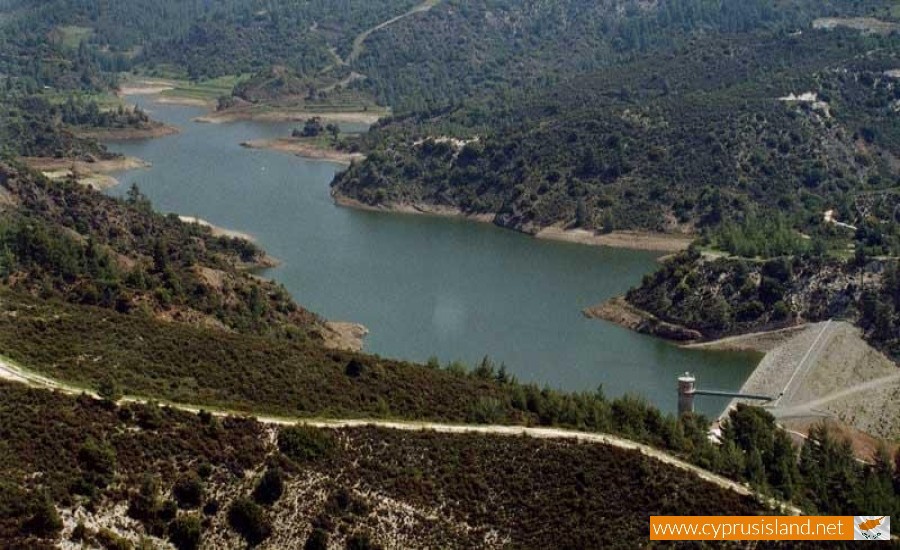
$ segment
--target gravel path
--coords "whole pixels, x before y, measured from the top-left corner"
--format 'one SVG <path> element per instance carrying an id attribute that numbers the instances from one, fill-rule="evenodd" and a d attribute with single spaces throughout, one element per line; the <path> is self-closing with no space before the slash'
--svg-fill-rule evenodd
<path id="1" fill-rule="evenodd" d="M 776 501 L 754 491 L 747 486 L 728 479 L 693 465 L 653 447 L 609 434 L 583 432 L 565 429 L 496 425 L 473 425 L 426 422 L 374 420 L 366 419 L 318 419 L 247 415 L 239 412 L 183 404 L 161 403 L 172 408 L 197 414 L 201 409 L 207 410 L 218 416 L 249 416 L 261 423 L 273 425 L 294 425 L 298 424 L 327 429 L 349 428 L 371 426 L 395 430 L 418 431 L 430 431 L 453 434 L 471 433 L 501 436 L 525 436 L 546 439 L 573 440 L 588 443 L 602 444 L 635 451 L 682 470 L 691 472 L 700 478 L 721 488 L 747 496 L 753 496 L 786 514 L 801 515 L 802 511 L 794 506 Z M 25 384 L 35 387 L 54 390 L 76 395 L 85 394 L 95 398 L 100 397 L 94 392 L 58 382 L 31 372 L 5 359 L 0 358 L 0 378 Z M 123 397 L 118 403 L 146 403 L 148 400 L 132 397 Z"/>

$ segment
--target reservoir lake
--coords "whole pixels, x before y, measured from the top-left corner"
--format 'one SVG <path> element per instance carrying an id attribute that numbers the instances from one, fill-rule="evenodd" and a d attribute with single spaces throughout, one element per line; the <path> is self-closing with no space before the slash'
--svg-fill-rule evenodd
<path id="1" fill-rule="evenodd" d="M 676 376 L 686 370 L 696 373 L 699 388 L 738 390 L 760 358 L 754 354 L 689 350 L 597 320 L 584 319 L 581 309 L 624 292 L 656 268 L 657 253 L 544 241 L 487 224 L 447 218 L 361 211 L 333 205 L 328 185 L 341 165 L 305 159 L 287 153 L 240 147 L 242 141 L 284 137 L 302 123 L 237 122 L 205 125 L 191 120 L 204 112 L 196 107 L 159 104 L 146 97 L 131 97 L 155 119 L 180 127 L 181 133 L 166 138 L 110 143 L 111 150 L 150 161 L 152 168 L 115 174 L 122 184 L 107 193 L 120 197 L 135 182 L 159 211 L 202 218 L 218 226 L 247 233 L 282 264 L 262 274 L 283 284 L 300 304 L 332 320 L 360 322 L 369 328 L 365 351 L 383 356 L 423 362 L 433 355 L 442 361 L 460 360 L 472 365 L 487 355 L 519 379 L 566 390 L 593 391 L 601 385 L 608 396 L 637 393 L 669 413 L 677 410 Z M 701 397 L 696 400 L 698 411 L 717 416 L 728 399 Z"/>

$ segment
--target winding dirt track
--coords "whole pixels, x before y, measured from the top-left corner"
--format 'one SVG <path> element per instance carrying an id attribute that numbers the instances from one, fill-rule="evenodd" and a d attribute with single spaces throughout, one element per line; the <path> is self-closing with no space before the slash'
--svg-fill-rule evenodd
<path id="1" fill-rule="evenodd" d="M 416 14 L 428 11 L 438 4 L 442 0 L 425 0 L 423 3 L 402 14 L 387 20 L 361 33 L 354 39 L 352 49 L 347 58 L 343 60 L 343 64 L 348 65 L 353 63 L 361 54 L 364 48 L 364 44 L 368 37 L 373 33 L 389 26 L 401 20 Z"/>
<path id="2" fill-rule="evenodd" d="M 802 511 L 798 508 L 769 498 L 754 491 L 747 486 L 728 479 L 688 463 L 676 457 L 647 445 L 609 434 L 583 432 L 565 429 L 499 425 L 473 425 L 407 421 L 391 421 L 371 419 L 319 419 L 280 417 L 250 414 L 195 405 L 174 403 L 159 403 L 175 409 L 193 413 L 206 410 L 218 416 L 250 417 L 264 424 L 285 426 L 300 424 L 318 428 L 333 429 L 369 426 L 395 430 L 418 431 L 429 431 L 452 434 L 464 434 L 469 433 L 502 436 L 525 436 L 543 439 L 572 440 L 588 443 L 602 444 L 624 449 L 637 451 L 648 457 L 694 474 L 700 478 L 719 487 L 742 495 L 754 497 L 783 512 L 794 515 L 801 515 Z M 6 359 L 0 358 L 0 379 L 25 384 L 32 387 L 58 391 L 73 395 L 85 394 L 100 399 L 96 392 L 63 383 L 27 370 Z M 119 403 L 149 403 L 149 399 L 127 396 L 120 399 Z"/>

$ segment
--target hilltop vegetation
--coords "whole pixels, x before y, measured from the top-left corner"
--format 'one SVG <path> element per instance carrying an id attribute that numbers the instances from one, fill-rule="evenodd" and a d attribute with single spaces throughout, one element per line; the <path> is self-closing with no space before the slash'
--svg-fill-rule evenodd
<path id="1" fill-rule="evenodd" d="M 564 0 L 556 2 L 505 0 L 447 0 L 413 19 L 406 20 L 371 36 L 367 47 L 355 68 L 370 77 L 361 85 L 398 111 L 422 111 L 485 95 L 506 93 L 514 89 L 536 89 L 570 80 L 572 75 L 613 67 L 641 52 L 665 53 L 677 48 L 684 39 L 695 34 L 741 33 L 757 29 L 792 30 L 808 26 L 814 17 L 834 12 L 869 13 L 874 9 L 885 10 L 884 2 L 832 2 L 751 0 L 746 2 L 707 2 L 700 0 L 660 2 Z"/>
<path id="2" fill-rule="evenodd" d="M 799 321 L 817 322 L 833 318 L 849 319 L 862 328 L 866 339 L 896 360 L 900 355 L 900 278 L 897 260 L 869 259 L 862 253 L 846 261 L 826 257 L 784 256 L 764 261 L 730 258 L 707 259 L 692 249 L 668 261 L 658 271 L 645 277 L 640 285 L 629 291 L 626 297 L 629 303 L 667 322 L 696 330 L 709 339 L 725 336 L 793 326 Z"/>
<path id="3" fill-rule="evenodd" d="M 50 181 L 23 168 L 0 164 L 0 183 L 4 192 L 6 208 L 0 215 L 0 238 L 5 246 L 0 271 L 4 284 L 45 297 L 58 297 L 74 303 L 96 305 L 126 313 L 138 313 L 164 319 L 178 319 L 210 328 L 255 333 L 267 333 L 304 338 L 315 332 L 319 318 L 297 306 L 282 287 L 246 274 L 246 268 L 268 264 L 264 252 L 245 240 L 214 236 L 208 228 L 182 222 L 175 216 L 166 216 L 153 212 L 149 201 L 134 187 L 125 201 L 106 197 L 70 181 Z"/>
<path id="4" fill-rule="evenodd" d="M 527 92 L 475 101 L 458 108 L 396 118 L 377 126 L 366 138 L 368 157 L 336 178 L 335 191 L 368 204 L 425 203 L 456 207 L 467 213 L 494 214 L 496 224 L 532 233 L 550 225 L 604 232 L 627 228 L 671 232 L 695 232 L 774 209 L 784 213 L 791 227 L 807 231 L 821 225 L 824 210 L 837 209 L 839 219 L 855 221 L 853 193 L 896 185 L 894 160 L 900 149 L 893 109 L 900 90 L 896 80 L 885 75 L 900 49 L 899 38 L 868 36 L 853 32 L 806 31 L 798 36 L 767 32 L 698 39 L 665 55 L 655 53 L 602 72 L 573 78 L 540 93 Z M 805 91 L 817 94 L 817 101 L 783 101 L 778 98 Z M 887 233 L 896 232 L 895 221 L 888 219 Z M 443 138 L 449 135 L 463 139 L 455 144 Z"/>
<path id="5" fill-rule="evenodd" d="M 82 29 L 80 36 L 99 51 L 104 71 L 122 71 L 138 65 L 150 66 L 163 64 L 185 72 L 193 78 L 209 77 L 250 72 L 265 64 L 284 64 L 302 72 L 323 68 L 333 60 L 328 48 L 335 47 L 340 52 L 348 52 L 355 35 L 389 17 L 404 12 L 415 4 L 415 0 L 381 0 L 364 2 L 315 0 L 311 1 L 279 0 L 268 2 L 177 0 L 154 1 L 140 0 L 99 4 L 67 0 L 49 0 L 36 5 L 28 1 L 10 0 L 0 7 L 9 14 L 4 20 L 3 28 L 12 34 L 26 32 L 58 36 L 57 46 L 66 47 L 67 29 Z"/>

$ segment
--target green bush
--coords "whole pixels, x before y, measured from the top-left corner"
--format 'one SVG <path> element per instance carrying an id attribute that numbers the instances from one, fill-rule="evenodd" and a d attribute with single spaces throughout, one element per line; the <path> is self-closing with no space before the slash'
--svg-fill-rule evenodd
<path id="1" fill-rule="evenodd" d="M 307 539 L 302 550 L 327 550 L 328 546 L 329 538 L 328 532 L 320 528 L 314 528 Z"/>
<path id="2" fill-rule="evenodd" d="M 284 491 L 284 473 L 280 468 L 274 467 L 270 467 L 265 472 L 255 488 L 253 495 L 255 501 L 260 504 L 265 505 L 272 505 L 281 497 Z"/>
<path id="3" fill-rule="evenodd" d="M 55 536 L 61 531 L 63 524 L 57 511 L 49 495 L 45 493 L 40 495 L 31 506 L 31 514 L 27 521 L 23 524 L 22 529 L 27 533 L 40 538 L 50 538 Z"/>
<path id="4" fill-rule="evenodd" d="M 228 521 L 230 526 L 239 534 L 243 537 L 250 546 L 257 546 L 270 536 L 272 530 L 271 525 L 264 514 L 264 510 L 257 504 L 251 500 L 241 497 L 234 501 L 229 508 L 228 515 Z"/>
<path id="5" fill-rule="evenodd" d="M 181 477 L 177 480 L 172 490 L 173 495 L 179 506 L 186 509 L 193 509 L 199 507 L 202 502 L 204 494 L 204 488 L 202 483 L 198 476 L 192 473 Z"/>
<path id="6" fill-rule="evenodd" d="M 278 435 L 278 447 L 283 454 L 296 462 L 306 462 L 313 461 L 330 456 L 335 452 L 335 443 L 333 435 L 326 430 L 318 429 L 299 425 L 283 429 Z"/>
<path id="7" fill-rule="evenodd" d="M 169 541 L 179 550 L 195 550 L 199 548 L 202 536 L 202 527 L 200 518 L 195 514 L 187 514 L 178 517 L 172 521 L 169 527 Z"/>
<path id="8" fill-rule="evenodd" d="M 378 550 L 384 547 L 372 541 L 371 536 L 365 532 L 356 532 L 348 538 L 346 546 L 347 550 Z"/>

